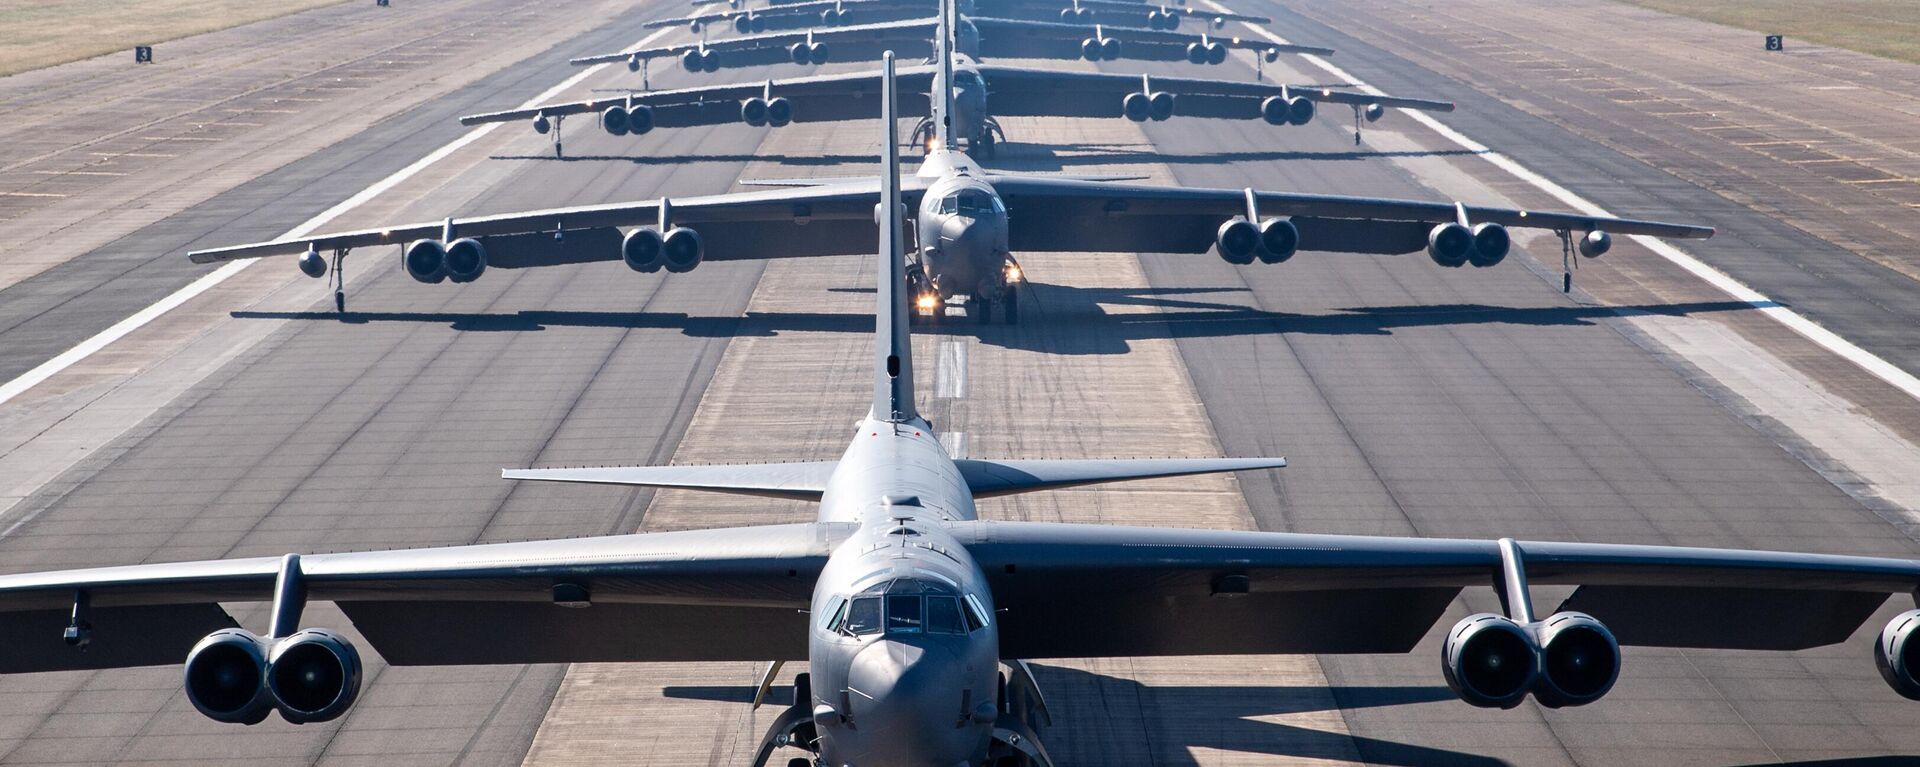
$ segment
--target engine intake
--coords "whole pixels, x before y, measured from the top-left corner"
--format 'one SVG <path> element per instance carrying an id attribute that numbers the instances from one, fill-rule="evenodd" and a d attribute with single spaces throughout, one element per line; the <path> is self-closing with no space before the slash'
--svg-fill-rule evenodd
<path id="1" fill-rule="evenodd" d="M 415 240 L 407 246 L 403 258 L 406 271 L 415 281 L 431 284 L 436 284 L 446 279 L 448 275 L 446 260 L 446 247 L 441 241 L 430 239 Z"/>
<path id="2" fill-rule="evenodd" d="M 1385 113 L 1385 107 L 1379 104 L 1368 104 L 1362 111 L 1366 121 L 1369 123 L 1377 122 Z"/>
<path id="3" fill-rule="evenodd" d="M 267 645 L 260 637 L 241 629 L 231 628 L 214 632 L 201 640 L 188 654 L 184 670 L 184 688 L 189 701 L 202 714 L 215 721 L 250 725 L 262 722 L 274 707 L 274 702 L 264 683 L 267 663 Z"/>
<path id="4" fill-rule="evenodd" d="M 679 273 L 691 271 L 703 261 L 704 249 L 701 239 L 695 230 L 682 227 L 674 227 L 664 237 L 662 247 L 665 268 L 670 272 Z"/>
<path id="5" fill-rule="evenodd" d="M 1262 101 L 1261 108 L 1261 115 L 1264 121 L 1271 125 L 1287 125 L 1300 126 L 1308 124 L 1316 114 L 1316 104 L 1310 99 L 1298 96 L 1284 98 L 1280 96 L 1271 96 Z"/>
<path id="6" fill-rule="evenodd" d="M 653 273 L 659 271 L 664 264 L 664 241 L 660 234 L 652 227 L 642 227 L 630 231 L 624 238 L 622 244 L 622 260 L 633 270 L 644 273 Z"/>
<path id="7" fill-rule="evenodd" d="M 630 128 L 630 113 L 625 107 L 618 105 L 608 107 L 602 112 L 599 120 L 601 128 L 611 135 L 618 136 L 628 135 Z"/>
<path id="8" fill-rule="evenodd" d="M 478 240 L 470 238 L 459 238 L 448 244 L 445 249 L 444 263 L 448 278 L 455 283 L 465 283 L 473 281 L 482 275 L 488 265 L 484 245 Z"/>
<path id="9" fill-rule="evenodd" d="M 1261 233 L 1258 227 L 1248 220 L 1241 218 L 1236 218 L 1225 222 L 1217 230 L 1216 239 L 1217 251 L 1221 258 L 1231 264 L 1240 265 L 1252 264 L 1261 244 Z"/>
<path id="10" fill-rule="evenodd" d="M 535 116 L 532 122 L 532 126 L 537 134 L 545 135 L 551 130 L 551 121 L 542 113 Z"/>
<path id="11" fill-rule="evenodd" d="M 1465 265 L 1474 248 L 1474 235 L 1468 228 L 1456 222 L 1438 224 L 1430 231 L 1429 238 L 1428 254 L 1433 261 L 1443 267 L 1453 268 Z"/>
<path id="12" fill-rule="evenodd" d="M 1589 232 L 1579 240 L 1578 247 L 1579 253 L 1585 258 L 1597 258 L 1609 251 L 1612 244 L 1612 237 L 1605 231 L 1596 230 Z"/>
<path id="13" fill-rule="evenodd" d="M 1610 691 L 1617 679 L 1620 666 L 1619 643 L 1603 623 L 1582 612 L 1561 612 L 1549 617 L 1536 626 L 1537 643 L 1541 650 L 1540 678 L 1534 692 L 1537 701 L 1548 708 L 1583 705 L 1596 701 Z"/>
<path id="14" fill-rule="evenodd" d="M 1496 223 L 1482 223 L 1472 227 L 1473 239 L 1473 248 L 1468 260 L 1476 267 L 1489 267 L 1499 264 L 1507 255 L 1511 245 L 1511 239 L 1506 227 Z"/>
<path id="15" fill-rule="evenodd" d="M 1299 241 L 1299 233 L 1297 227 L 1287 218 L 1271 218 L 1263 222 L 1259 227 L 1260 243 L 1259 259 L 1264 263 L 1271 264 L 1281 263 L 1290 259 L 1298 249 Z"/>
<path id="16" fill-rule="evenodd" d="M 766 100 L 759 97 L 753 97 L 742 101 L 741 112 L 742 121 L 751 126 L 759 127 L 768 124 L 768 104 Z"/>
<path id="17" fill-rule="evenodd" d="M 276 642 L 273 646 L 266 668 L 266 683 L 282 717 L 293 724 L 330 721 L 344 714 L 357 699 L 362 680 L 362 664 L 356 648 L 344 637 L 324 629 L 305 629 Z"/>
<path id="18" fill-rule="evenodd" d="M 789 124 L 792 120 L 793 114 L 792 102 L 784 97 L 775 97 L 767 102 L 767 121 L 770 126 L 777 127 L 782 127 Z"/>
<path id="19" fill-rule="evenodd" d="M 319 278 L 325 276 L 328 270 L 327 260 L 316 251 L 310 249 L 302 254 L 298 260 L 298 267 L 300 271 L 311 278 Z"/>
<path id="20" fill-rule="evenodd" d="M 1464 618 L 1449 631 L 1442 648 L 1442 670 L 1448 685 L 1464 701 L 1477 707 L 1509 709 L 1519 705 L 1538 678 L 1538 649 L 1530 633 L 1514 621 L 1499 615 L 1483 613 Z"/>
<path id="21" fill-rule="evenodd" d="M 1874 648 L 1876 664 L 1883 678 L 1896 693 L 1911 700 L 1920 700 L 1920 641 L 1916 641 L 1915 635 L 1920 629 L 1920 610 L 1909 610 L 1893 618 L 1880 633 Z"/>

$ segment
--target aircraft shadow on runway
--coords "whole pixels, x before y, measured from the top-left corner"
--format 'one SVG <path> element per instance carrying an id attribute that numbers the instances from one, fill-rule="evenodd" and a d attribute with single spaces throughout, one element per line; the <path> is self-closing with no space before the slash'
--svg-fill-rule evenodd
<path id="1" fill-rule="evenodd" d="M 1194 298 L 1212 294 L 1247 292 L 1244 288 L 1088 288 L 1028 282 L 1032 295 L 1023 301 L 1021 325 L 981 324 L 963 316 L 951 316 L 934 325 L 915 325 L 916 335 L 977 337 L 983 344 L 1057 354 L 1122 354 L 1131 350 L 1131 341 L 1285 334 L 1306 335 L 1390 335 L 1397 330 L 1429 327 L 1485 325 L 1584 326 L 1623 315 L 1687 316 L 1754 309 L 1754 305 L 1738 301 L 1696 302 L 1626 306 L 1507 307 L 1476 304 L 1353 307 L 1326 314 L 1276 312 Z M 525 310 L 509 313 L 413 312 L 231 312 L 233 318 L 369 323 L 444 323 L 456 330 L 471 332 L 538 332 L 554 326 L 676 330 L 695 338 L 774 336 L 784 332 L 870 333 L 872 317 L 865 313 L 757 312 L 741 317 L 700 317 L 682 313 Z M 1127 313 L 1109 312 L 1106 306 L 1139 306 L 1156 310 Z M 833 288 L 835 292 L 871 293 L 872 288 Z"/>
<path id="2" fill-rule="evenodd" d="M 1036 677 L 1051 701 L 1054 726 L 1040 733 L 1051 754 L 1063 764 L 1110 764 L 1146 762 L 1136 750 L 1151 749 L 1153 764 L 1174 767 L 1199 767 L 1192 750 L 1202 748 L 1279 756 L 1330 759 L 1353 758 L 1355 748 L 1362 762 L 1383 765 L 1464 765 L 1492 767 L 1506 762 L 1489 757 L 1263 721 L 1259 718 L 1312 712 L 1455 701 L 1455 695 L 1445 686 L 1418 687 L 1156 686 L 1070 668 L 1033 664 Z M 754 689 L 749 686 L 669 686 L 663 692 L 667 698 L 749 703 Z M 1204 716 L 1208 727 L 1154 727 L 1133 721 L 1136 712 L 1171 712 L 1168 716 L 1186 718 Z M 792 695 L 788 687 L 770 689 L 767 701 L 784 701 Z M 1185 742 L 1183 735 L 1204 737 Z"/>

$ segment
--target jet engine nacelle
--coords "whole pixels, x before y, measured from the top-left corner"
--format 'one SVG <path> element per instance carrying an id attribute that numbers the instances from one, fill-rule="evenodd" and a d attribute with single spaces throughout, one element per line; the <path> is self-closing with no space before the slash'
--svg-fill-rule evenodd
<path id="1" fill-rule="evenodd" d="M 1208 55 L 1206 46 L 1198 42 L 1194 42 L 1189 44 L 1185 50 L 1186 58 L 1191 64 L 1203 64 L 1207 62 Z"/>
<path id="2" fill-rule="evenodd" d="M 1124 117 L 1130 121 L 1143 122 L 1150 118 L 1151 110 L 1151 102 L 1147 93 L 1131 93 L 1124 97 L 1122 107 Z"/>
<path id="3" fill-rule="evenodd" d="M 768 105 L 766 100 L 759 97 L 752 97 L 743 101 L 741 108 L 741 120 L 749 125 L 757 127 L 766 125 L 768 121 Z"/>
<path id="4" fill-rule="evenodd" d="M 1224 222 L 1217 231 L 1216 238 L 1217 251 L 1221 258 L 1230 264 L 1241 265 L 1252 264 L 1260 247 L 1261 235 L 1259 228 L 1251 222 L 1244 219 L 1237 218 Z"/>
<path id="5" fill-rule="evenodd" d="M 756 34 L 766 31 L 766 20 L 756 14 L 743 14 L 734 18 L 734 26 L 737 32 L 743 34 Z"/>
<path id="6" fill-rule="evenodd" d="M 1452 627 L 1442 645 L 1442 668 L 1447 684 L 1464 701 L 1477 707 L 1509 709 L 1518 706 L 1535 683 L 1538 673 L 1538 649 L 1530 632 L 1509 618 L 1483 612 L 1467 617 Z"/>
<path id="7" fill-rule="evenodd" d="M 1299 241 L 1299 233 L 1297 227 L 1287 218 L 1271 218 L 1263 222 L 1259 228 L 1259 238 L 1260 248 L 1258 256 L 1263 263 L 1272 264 L 1282 263 L 1290 259 L 1298 249 Z"/>
<path id="8" fill-rule="evenodd" d="M 266 685 L 284 719 L 295 724 L 330 721 L 344 714 L 357 699 L 363 675 L 361 659 L 354 645 L 343 636 L 324 629 L 305 629 L 273 643 L 265 670 Z"/>
<path id="9" fill-rule="evenodd" d="M 630 130 L 630 112 L 622 105 L 613 105 L 602 111 L 599 120 L 601 128 L 609 134 L 616 136 L 623 136 L 628 134 Z"/>
<path id="10" fill-rule="evenodd" d="M 536 133 L 543 135 L 547 134 L 551 128 L 551 121 L 543 114 L 537 114 L 532 121 L 532 126 Z"/>
<path id="11" fill-rule="evenodd" d="M 1148 117 L 1155 121 L 1165 121 L 1174 115 L 1175 101 L 1173 94 L 1165 92 L 1154 92 L 1146 96 L 1148 105 Z"/>
<path id="12" fill-rule="evenodd" d="M 665 267 L 669 272 L 680 273 L 691 271 L 703 261 L 704 249 L 701 239 L 695 230 L 682 227 L 673 227 L 665 236 L 662 243 L 662 253 Z"/>
<path id="13" fill-rule="evenodd" d="M 436 284 L 446 279 L 448 275 L 446 260 L 446 247 L 441 241 L 430 239 L 421 239 L 410 243 L 405 250 L 403 256 L 404 267 L 409 275 L 418 282 Z"/>
<path id="14" fill-rule="evenodd" d="M 798 42 L 789 47 L 790 58 L 797 65 L 819 65 L 828 63 L 830 50 L 826 43 L 816 43 Z"/>
<path id="15" fill-rule="evenodd" d="M 263 721 L 274 708 L 274 702 L 265 685 L 268 645 L 259 637 L 242 629 L 232 628 L 217 631 L 204 638 L 189 651 L 185 665 L 184 689 L 191 704 L 206 717 L 220 722 L 252 725 Z"/>
<path id="16" fill-rule="evenodd" d="M 681 60 L 683 67 L 691 72 L 717 72 L 720 67 L 720 56 L 718 51 L 710 50 L 688 49 L 682 53 Z"/>
<path id="17" fill-rule="evenodd" d="M 1180 15 L 1158 10 L 1148 13 L 1148 28 L 1159 30 L 1176 30 L 1180 23 Z"/>
<path id="18" fill-rule="evenodd" d="M 783 127 L 791 122 L 793 114 L 792 102 L 784 97 L 775 97 L 767 102 L 767 110 L 766 115 L 768 124 L 773 127 Z"/>
<path id="19" fill-rule="evenodd" d="M 1473 251 L 1474 245 L 1473 233 L 1466 227 L 1456 222 L 1438 224 L 1430 231 L 1428 253 L 1434 262 L 1444 267 L 1454 268 L 1465 264 Z"/>
<path id="20" fill-rule="evenodd" d="M 1380 118 L 1384 116 L 1385 108 L 1379 104 L 1370 104 L 1363 108 L 1362 112 L 1367 122 L 1370 123 L 1377 122 Z"/>
<path id="21" fill-rule="evenodd" d="M 645 273 L 653 273 L 659 271 L 665 263 L 664 254 L 664 240 L 657 230 L 650 227 L 642 227 L 630 231 L 624 238 L 622 244 L 622 260 L 633 270 Z"/>
<path id="22" fill-rule="evenodd" d="M 651 131 L 655 125 L 652 107 L 647 105 L 634 105 L 627 113 L 627 128 L 629 133 L 633 135 L 642 135 Z"/>
<path id="23" fill-rule="evenodd" d="M 1316 112 L 1315 103 L 1310 99 L 1298 96 L 1286 98 L 1279 96 L 1271 96 L 1262 101 L 1261 108 L 1261 117 L 1271 125 L 1290 125 L 1299 126 L 1309 124 Z"/>
<path id="24" fill-rule="evenodd" d="M 1897 616 L 1886 625 L 1880 633 L 1874 648 L 1876 664 L 1882 676 L 1895 692 L 1910 700 L 1920 700 L 1920 639 L 1916 639 L 1916 632 L 1920 632 L 1920 610 L 1910 610 Z"/>
<path id="25" fill-rule="evenodd" d="M 487 264 L 485 248 L 479 240 L 468 238 L 460 238 L 446 245 L 444 259 L 445 270 L 449 279 L 455 283 L 466 283 L 475 280 L 485 271 Z"/>
<path id="26" fill-rule="evenodd" d="M 1081 49 L 1083 58 L 1089 61 L 1118 60 L 1121 48 L 1120 40 L 1113 38 L 1085 38 L 1082 43 Z"/>
<path id="27" fill-rule="evenodd" d="M 1094 12 L 1090 9 L 1064 8 L 1059 14 L 1061 22 L 1069 24 L 1092 24 L 1094 19 Z"/>
<path id="28" fill-rule="evenodd" d="M 642 60 L 637 54 L 629 57 L 626 61 L 626 65 L 630 72 L 638 72 L 642 67 Z M 699 24 L 695 21 L 693 32 L 699 33 Z"/>
<path id="29" fill-rule="evenodd" d="M 1608 252 L 1612 244 L 1612 238 L 1607 232 L 1597 230 L 1589 232 L 1579 240 L 1578 251 L 1584 258 L 1596 258 Z"/>
<path id="30" fill-rule="evenodd" d="M 1490 267 L 1498 264 L 1506 257 L 1511 245 L 1510 235 L 1504 226 L 1496 223 L 1481 223 L 1472 228 L 1474 246 L 1468 259 L 1476 267 Z"/>
<path id="31" fill-rule="evenodd" d="M 1539 678 L 1534 690 L 1535 700 L 1550 708 L 1584 705 L 1596 701 L 1610 691 L 1617 679 L 1621 661 L 1618 642 L 1605 625 L 1585 613 L 1561 611 L 1535 625 L 1536 642 L 1540 649 Z"/>
<path id="32" fill-rule="evenodd" d="M 823 24 L 827 26 L 842 26 L 849 22 L 851 15 L 850 11 L 835 9 L 829 9 L 822 12 L 821 17 Z"/>
<path id="33" fill-rule="evenodd" d="M 324 277 L 328 269 L 328 265 L 324 257 L 314 250 L 308 250 L 299 257 L 298 266 L 301 272 L 312 278 Z"/>

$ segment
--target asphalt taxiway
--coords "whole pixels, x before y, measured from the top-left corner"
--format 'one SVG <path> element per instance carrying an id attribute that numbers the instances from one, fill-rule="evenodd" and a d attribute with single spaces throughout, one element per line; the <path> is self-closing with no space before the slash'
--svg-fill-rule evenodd
<path id="1" fill-rule="evenodd" d="M 1864 375 L 1629 243 L 1580 272 L 1576 297 L 1559 295 L 1557 244 L 1535 237 L 1509 263 L 1487 270 L 1442 270 L 1423 259 L 1302 254 L 1284 265 L 1231 267 L 1209 256 L 1030 255 L 1022 326 L 974 325 L 960 318 L 915 337 L 925 408 L 959 454 L 1032 457 L 1183 454 L 1288 455 L 1285 471 L 1058 492 L 982 503 L 988 517 L 1324 532 L 1552 538 L 1916 555 L 1890 475 L 1902 468 L 1846 459 L 1845 445 L 1870 432 L 1896 446 L 1916 427 L 1909 408 Z M 173 559 L 460 543 L 806 519 L 806 506 L 695 495 L 502 483 L 505 466 L 830 458 L 866 393 L 871 257 L 708 264 L 686 275 L 635 275 L 614 264 L 490 274 L 462 288 L 413 284 L 384 251 L 350 256 L 350 313 L 337 319 L 323 290 L 282 263 L 260 264 L 1 408 L 8 466 L 37 477 L 0 520 L 0 565 L 9 571 Z M 1138 659 L 1041 663 L 1056 722 L 1048 746 L 1066 764 L 1568 764 L 1717 764 L 1860 759 L 1920 753 L 1906 707 L 1874 674 L 1866 633 L 1841 646 L 1791 655 L 1629 649 L 1619 688 L 1585 709 L 1481 711 L 1453 701 L 1440 679 L 1434 638 L 1409 656 Z M 202 720 L 179 694 L 177 669 L 0 678 L 0 758 L 10 762 L 515 763 L 737 764 L 772 713 L 745 706 L 752 664 L 414 669 L 374 664 L 361 705 L 335 724 L 236 728 Z M 728 189 L 739 178 L 867 173 L 878 150 L 872 125 L 725 128 L 614 139 L 577 122 L 563 162 L 523 126 L 504 126 L 336 221 L 338 226 Z M 1549 204 L 1534 190 L 1394 114 L 1357 147 L 1339 118 L 1294 130 L 1242 124 L 1010 120 L 1002 168 L 1147 173 L 1162 182 Z M 1443 119 L 1620 213 L 1709 222 L 1737 241 L 1769 217 L 1580 134 L 1507 112 L 1458 76 L 1366 46 L 1369 30 L 1252 3 L 1292 39 L 1340 47 L 1339 63 L 1391 92 L 1457 98 L 1463 110 Z M 640 39 L 639 21 L 682 9 L 657 3 L 541 56 L 547 77 L 497 75 L 422 104 L 428 112 L 516 104 L 572 74 L 554 61 L 606 41 Z M 91 251 L 61 262 L 59 286 L 107 324 L 185 283 L 179 278 L 120 284 Z M 260 226 L 268 237 L 364 187 L 374 174 L 315 173 Z M 461 135 L 457 128 L 407 123 L 344 139 L 336 153 L 383 146 L 397 168 Z M 179 268 L 185 242 L 245 241 L 261 233 L 216 221 L 150 261 Z M 48 356 L 64 348 L 21 325 L 0 328 L 0 345 Z M 1448 619 L 1494 606 L 1490 592 L 1468 592 Z M 1286 60 L 1267 71 L 1316 82 L 1325 74 Z M 632 75 L 610 70 L 574 90 L 617 87 Z M 308 622 L 348 627 L 333 609 L 315 607 Z M 685 72 L 657 72 L 658 84 L 694 82 Z M 163 219 L 209 215 L 211 202 Z M 7 306 L 25 283 L 0 288 Z M 1238 59 L 1219 73 L 1249 76 Z"/>

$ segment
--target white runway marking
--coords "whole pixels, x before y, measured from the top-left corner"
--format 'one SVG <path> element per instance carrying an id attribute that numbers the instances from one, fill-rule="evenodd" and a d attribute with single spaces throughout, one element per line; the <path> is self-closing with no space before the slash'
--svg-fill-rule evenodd
<path id="1" fill-rule="evenodd" d="M 1856 345 L 1723 272 L 1659 239 L 1636 235 L 1632 239 L 1737 300 L 1742 302 L 1914 398 L 1920 401 L 1920 379 L 1884 359 Z M 1609 212 L 1507 157 L 1449 127 L 1427 114 L 1416 111 L 1402 111 L 1406 116 L 1431 129 L 1443 137 L 1579 211 L 1594 216 L 1613 216 Z M 1304 60 L 1372 95 L 1387 95 L 1319 56 L 1303 55 Z M 1243 25 L 1275 43 L 1288 44 L 1286 40 L 1266 29 L 1252 24 Z M 1207 5 L 1221 12 L 1233 12 L 1215 0 L 1205 0 Z"/>
<path id="2" fill-rule="evenodd" d="M 966 397 L 967 379 L 967 345 L 964 341 L 946 340 L 939 344 L 935 374 L 935 398 L 960 399 Z"/>
<path id="3" fill-rule="evenodd" d="M 229 279 L 255 261 L 246 260 L 228 263 L 51 359 L 0 386 L 1 405 L 197 296 Z M 404 168 L 364 189 L 282 235 L 279 239 L 296 238 L 305 235 L 374 198 L 498 128 L 503 123 L 490 123 L 474 129 Z M 534 97 L 516 108 L 525 109 L 540 105 L 604 69 L 609 64 L 599 64 L 588 68 Z M 631 45 L 628 49 L 646 46 L 667 33 L 670 29 L 661 29 Z"/>

